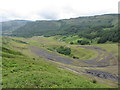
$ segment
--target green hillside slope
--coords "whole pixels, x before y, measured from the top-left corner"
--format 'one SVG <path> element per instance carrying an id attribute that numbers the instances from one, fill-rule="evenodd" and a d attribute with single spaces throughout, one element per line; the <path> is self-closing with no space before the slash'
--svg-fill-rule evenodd
<path id="1" fill-rule="evenodd" d="M 97 82 L 97 83 L 92 80 L 85 77 L 81 75 L 76 74 L 67 70 L 60 68 L 59 68 L 55 65 L 54 65 L 47 61 L 42 57 L 37 58 L 39 59 L 34 58 L 34 55 L 29 54 L 28 56 L 25 55 L 21 52 L 16 50 L 21 48 L 21 46 L 22 46 L 26 47 L 24 46 L 28 43 L 19 42 L 17 42 L 21 40 L 16 40 L 16 41 L 10 38 L 4 38 L 3 36 L 2 58 L 3 56 L 2 65 L 2 72 L 3 78 L 2 76 L 3 81 L 2 84 L 3 88 L 104 88 L 109 86 L 103 85 L 101 84 Z M 27 50 L 25 48 L 22 48 L 22 52 L 24 49 Z M 16 42 L 16 44 L 13 43 Z M 16 47 L 18 48 L 15 48 Z"/>
<path id="2" fill-rule="evenodd" d="M 14 31 L 13 32 L 12 36 L 24 37 L 28 37 L 44 35 L 45 36 L 62 35 L 70 36 L 71 35 L 78 35 L 80 39 L 81 37 L 84 38 L 92 40 L 93 39 L 97 39 L 97 42 L 100 43 L 105 43 L 107 41 L 117 42 L 118 40 L 118 33 L 117 35 L 118 29 L 118 15 L 116 14 L 108 14 L 104 15 L 100 15 L 87 17 L 81 17 L 68 19 L 52 21 L 42 21 L 28 22 L 25 26 L 21 27 Z"/>
<path id="3" fill-rule="evenodd" d="M 21 27 L 27 23 L 29 21 L 23 20 L 14 20 L 12 21 L 0 22 L 2 26 L 2 34 L 4 35 L 8 35 L 9 33 L 9 36 L 12 32 L 13 31 L 19 28 L 20 27 Z"/>

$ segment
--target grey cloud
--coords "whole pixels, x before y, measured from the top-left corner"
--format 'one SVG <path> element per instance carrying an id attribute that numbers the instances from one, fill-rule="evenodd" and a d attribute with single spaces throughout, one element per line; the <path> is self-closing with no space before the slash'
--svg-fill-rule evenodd
<path id="1" fill-rule="evenodd" d="M 17 19 L 22 17 L 18 15 L 17 14 L 12 12 L 7 12 L 5 11 L 1 13 L 0 16 L 0 23 L 2 21 L 6 21 L 11 20 L 14 19 L 12 20 Z"/>
<path id="2" fill-rule="evenodd" d="M 55 20 L 59 18 L 58 15 L 58 13 L 53 11 L 42 11 L 44 12 L 40 12 L 39 15 L 45 19 Z"/>
<path id="3" fill-rule="evenodd" d="M 22 20 L 26 20 L 24 19 L 28 18 L 28 16 L 24 16 L 19 14 L 12 11 L 1 10 L 0 17 L 0 22 L 4 21 L 15 20 L 19 20 L 17 19 Z"/>
<path id="4" fill-rule="evenodd" d="M 65 6 L 67 7 L 63 7 L 63 11 L 67 13 L 73 12 L 74 14 L 76 11 L 76 10 L 69 6 Z"/>

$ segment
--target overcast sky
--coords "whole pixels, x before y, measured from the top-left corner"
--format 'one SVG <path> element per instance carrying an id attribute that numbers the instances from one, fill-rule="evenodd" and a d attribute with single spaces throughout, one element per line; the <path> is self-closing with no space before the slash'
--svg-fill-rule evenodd
<path id="1" fill-rule="evenodd" d="M 118 13 L 118 1 L 120 0 L 0 0 L 0 19 L 2 16 L 2 21 L 9 20 L 13 20 L 17 19 L 24 20 L 48 20 L 65 19 L 72 18 L 81 16 L 85 16 L 98 15 L 112 13 Z M 1 22 L 1 18 L 0 20 Z"/>

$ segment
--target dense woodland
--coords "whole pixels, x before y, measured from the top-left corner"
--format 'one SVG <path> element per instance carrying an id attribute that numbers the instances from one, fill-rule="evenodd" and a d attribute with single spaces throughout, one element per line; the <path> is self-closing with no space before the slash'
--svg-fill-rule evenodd
<path id="1" fill-rule="evenodd" d="M 81 38 L 84 38 L 89 39 L 89 42 L 85 41 L 81 41 L 84 43 L 82 44 L 87 43 L 87 44 L 92 43 L 92 40 L 95 39 L 97 40 L 97 43 L 104 43 L 108 41 L 113 42 L 118 42 L 119 38 L 118 36 L 118 32 L 120 29 L 118 29 L 118 14 L 107 14 L 103 15 L 99 15 L 86 17 L 82 17 L 67 19 L 60 20 L 42 21 L 37 21 L 33 22 L 33 21 L 25 23 L 22 24 L 21 27 L 17 27 L 16 29 L 12 30 L 12 34 L 9 34 L 12 36 L 23 37 L 27 38 L 35 36 L 39 36 L 42 35 L 46 37 L 58 35 L 67 36 L 72 36 L 77 35 Z M 3 32 L 4 32 L 6 28 L 5 29 L 5 25 L 3 22 Z M 79 40 L 78 43 L 81 43 Z M 10 29 L 9 30 L 10 32 Z M 3 34 L 4 36 L 4 33 Z"/>

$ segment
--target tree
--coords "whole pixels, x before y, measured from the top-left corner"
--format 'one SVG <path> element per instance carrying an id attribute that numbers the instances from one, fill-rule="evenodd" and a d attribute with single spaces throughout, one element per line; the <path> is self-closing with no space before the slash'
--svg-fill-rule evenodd
<path id="1" fill-rule="evenodd" d="M 82 45 L 87 45 L 91 43 L 88 41 L 82 40 L 78 40 L 77 42 Z"/>
<path id="2" fill-rule="evenodd" d="M 103 37 L 105 38 L 100 38 L 97 43 L 100 44 L 98 43 L 103 43 L 107 42 L 107 38 Z"/>
<path id="3" fill-rule="evenodd" d="M 72 42 L 70 42 L 70 44 L 75 44 Z"/>
<path id="4" fill-rule="evenodd" d="M 68 47 L 61 46 L 56 49 L 58 53 L 66 55 L 70 55 L 71 53 L 71 49 Z"/>

